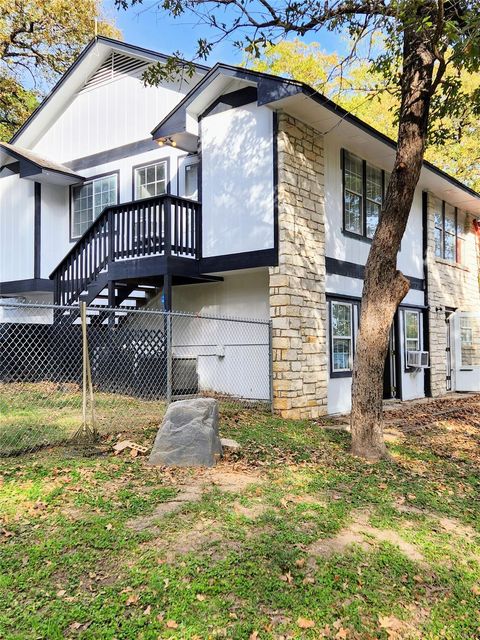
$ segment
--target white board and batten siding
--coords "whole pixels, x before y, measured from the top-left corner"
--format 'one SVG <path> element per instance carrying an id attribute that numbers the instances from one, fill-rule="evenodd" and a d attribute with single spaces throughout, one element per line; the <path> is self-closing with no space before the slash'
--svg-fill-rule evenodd
<path id="1" fill-rule="evenodd" d="M 150 138 L 150 133 L 154 126 L 170 112 L 198 79 L 194 77 L 191 81 L 165 83 L 158 87 L 144 86 L 141 76 L 142 68 L 125 75 L 121 75 L 109 81 L 86 87 L 76 95 L 70 104 L 51 127 L 38 140 L 33 149 L 36 153 L 52 158 L 61 163 L 119 147 L 126 144 Z"/>
<path id="2" fill-rule="evenodd" d="M 173 309 L 212 317 L 243 318 L 264 321 L 260 323 L 242 323 L 226 320 L 211 320 L 199 318 L 174 318 L 173 333 L 173 352 L 175 357 L 187 357 L 196 358 L 200 389 L 250 399 L 269 400 L 269 347 L 268 343 L 269 327 L 269 280 L 268 269 L 257 269 L 224 275 L 224 282 L 180 286 L 173 289 Z"/>
<path id="3" fill-rule="evenodd" d="M 370 242 L 354 238 L 343 233 L 343 198 L 341 156 L 342 146 L 374 166 L 387 171 L 391 170 L 390 163 L 371 154 L 364 138 L 360 136 L 356 139 L 345 140 L 340 137 L 336 129 L 325 136 L 325 203 L 327 214 L 325 221 L 326 241 L 326 256 L 334 259 L 365 266 L 370 248 Z M 423 268 L 422 219 L 422 197 L 421 190 L 417 189 L 409 219 L 398 257 L 398 266 L 406 275 L 422 280 L 424 277 Z M 402 378 L 401 382 L 403 400 L 424 397 L 424 370 L 405 369 L 403 312 L 399 311 L 401 344 L 396 347 L 400 353 Z M 329 378 L 328 389 L 328 412 L 333 414 L 349 412 L 351 405 L 351 377 Z M 326 292 L 332 295 L 342 295 L 354 298 L 361 298 L 364 280 L 335 274 L 326 274 Z M 424 303 L 424 292 L 412 288 L 402 302 L 406 305 L 423 307 Z"/>
<path id="4" fill-rule="evenodd" d="M 325 221 L 326 243 L 326 256 L 343 261 L 362 265 L 366 263 L 371 243 L 342 234 L 343 222 L 341 150 L 346 143 L 337 137 L 335 130 L 325 136 L 325 203 L 327 214 Z M 422 197 L 421 190 L 417 190 L 409 219 L 398 257 L 398 267 L 404 274 L 423 280 L 422 209 Z M 363 281 L 334 274 L 327 274 L 326 292 L 361 297 Z M 371 164 L 386 171 L 391 171 L 391 166 L 368 154 L 368 146 L 364 144 L 364 137 L 355 147 L 353 142 L 346 148 Z M 404 304 L 424 305 L 424 295 L 422 291 L 411 289 L 404 300 Z"/>
<path id="5" fill-rule="evenodd" d="M 30 279 L 34 277 L 34 184 L 31 180 L 20 179 L 17 174 L 0 176 L 0 282 L 5 282 L 17 280 Z"/>
<path id="6" fill-rule="evenodd" d="M 273 151 L 273 114 L 270 109 L 252 104 L 209 115 L 201 119 L 203 254 L 206 257 L 274 248 L 274 218 Z"/>
<path id="7" fill-rule="evenodd" d="M 33 146 L 33 151 L 57 162 L 66 163 L 130 143 L 149 139 L 152 127 L 177 104 L 195 81 L 170 83 L 160 87 L 145 87 L 140 76 L 144 67 L 138 66 L 109 80 L 102 76 L 101 81 L 88 82 L 85 88 L 76 94 L 72 101 L 60 116 Z M 3 246 L 10 237 L 9 248 L 19 246 L 8 257 L 2 252 L 0 281 L 19 280 L 33 277 L 33 217 L 34 213 L 33 182 L 12 177 L 0 180 L 0 238 Z M 70 239 L 70 188 L 43 184 L 41 215 L 41 278 L 47 278 L 75 242 Z M 119 203 L 133 200 L 133 166 L 167 159 L 171 192 L 177 194 L 177 175 L 179 163 L 185 152 L 167 146 L 160 148 L 155 145 L 151 150 L 110 161 L 106 158 L 99 164 L 77 171 L 86 178 L 118 171 L 119 189 Z M 12 190 L 6 180 L 16 184 Z"/>

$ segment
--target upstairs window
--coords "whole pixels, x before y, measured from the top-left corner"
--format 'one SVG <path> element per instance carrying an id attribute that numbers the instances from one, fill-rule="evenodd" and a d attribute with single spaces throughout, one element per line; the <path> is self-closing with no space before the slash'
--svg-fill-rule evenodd
<path id="1" fill-rule="evenodd" d="M 71 232 L 72 238 L 80 238 L 88 228 L 106 207 L 114 205 L 118 203 L 118 173 L 109 175 L 100 177 L 87 181 L 81 185 L 72 187 L 72 227 Z"/>
<path id="2" fill-rule="evenodd" d="M 344 231 L 372 239 L 379 221 L 382 205 L 384 200 L 385 184 L 387 184 L 386 175 L 384 171 L 373 166 L 350 152 L 342 150 L 343 182 Z"/>
<path id="3" fill-rule="evenodd" d="M 162 161 L 143 166 L 134 169 L 134 199 L 136 200 L 165 194 L 167 190 L 167 160 Z"/>
<path id="4" fill-rule="evenodd" d="M 462 263 L 463 257 L 464 236 L 461 217 L 456 208 L 442 201 L 437 201 L 435 206 L 434 215 L 434 228 L 435 256 L 451 262 Z"/>
<path id="5" fill-rule="evenodd" d="M 331 330 L 331 369 L 333 373 L 351 372 L 353 364 L 353 303 L 332 301 L 331 306 L 330 326 Z"/>

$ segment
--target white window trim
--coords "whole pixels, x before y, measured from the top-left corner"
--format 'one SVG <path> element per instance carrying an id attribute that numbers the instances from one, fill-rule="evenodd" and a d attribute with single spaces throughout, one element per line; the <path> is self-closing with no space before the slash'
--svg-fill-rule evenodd
<path id="1" fill-rule="evenodd" d="M 113 172 L 87 178 L 82 184 L 72 186 L 70 193 L 70 239 L 73 241 L 80 239 L 85 231 L 78 235 L 74 235 L 74 218 L 75 214 L 74 205 L 74 189 L 83 187 L 89 184 L 93 184 L 98 181 L 113 177 L 115 177 L 115 203 L 108 206 L 113 206 L 119 203 L 119 171 L 111 171 Z M 95 191 L 93 188 L 92 199 L 92 214 L 95 208 Z M 97 218 L 92 216 L 92 220 L 91 225 Z"/>
<path id="2" fill-rule="evenodd" d="M 403 329 L 405 345 L 405 362 L 406 360 L 406 351 L 421 351 L 421 334 L 420 313 L 419 311 L 410 309 L 406 309 L 403 313 L 403 322 L 404 326 Z M 408 314 L 416 316 L 417 322 L 417 338 L 407 338 L 407 316 Z M 412 341 L 415 340 L 417 344 L 416 349 L 409 349 L 407 346 L 407 341 Z"/>
<path id="3" fill-rule="evenodd" d="M 169 170 L 169 163 L 167 158 L 163 158 L 149 163 L 140 165 L 133 168 L 133 198 L 135 201 L 149 198 L 150 197 L 157 197 L 155 196 L 147 196 L 139 197 L 137 189 L 137 175 L 139 171 L 147 170 L 149 168 L 158 166 L 163 164 L 165 168 L 164 175 L 165 189 L 164 194 L 168 194 L 169 178 L 168 172 Z M 155 183 L 149 183 L 154 184 L 158 183 L 158 181 Z"/>
<path id="4" fill-rule="evenodd" d="M 330 340 L 331 362 L 331 373 L 340 373 L 351 372 L 353 367 L 353 349 L 354 329 L 353 325 L 354 321 L 354 304 L 350 302 L 344 302 L 336 300 L 332 300 L 330 304 Z M 343 306 L 348 308 L 350 316 L 350 335 L 336 335 L 333 331 L 333 320 L 334 306 Z M 349 367 L 345 368 L 335 368 L 334 349 L 334 340 L 336 339 L 349 340 L 350 344 L 349 355 Z"/>

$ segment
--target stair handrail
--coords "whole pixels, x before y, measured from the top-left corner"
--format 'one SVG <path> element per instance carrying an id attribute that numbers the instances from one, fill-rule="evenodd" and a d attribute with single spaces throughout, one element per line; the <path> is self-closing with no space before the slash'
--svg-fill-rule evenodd
<path id="1" fill-rule="evenodd" d="M 109 211 L 113 211 L 118 208 L 131 206 L 139 203 L 146 204 L 158 204 L 167 199 L 184 201 L 198 206 L 202 205 L 199 201 L 181 196 L 173 195 L 169 193 L 165 193 L 160 195 L 119 203 L 105 207 L 93 222 L 89 226 L 65 255 L 49 275 L 49 278 L 53 280 L 60 269 L 68 259 L 77 249 L 80 245 L 96 226 L 100 227 L 108 217 Z"/>

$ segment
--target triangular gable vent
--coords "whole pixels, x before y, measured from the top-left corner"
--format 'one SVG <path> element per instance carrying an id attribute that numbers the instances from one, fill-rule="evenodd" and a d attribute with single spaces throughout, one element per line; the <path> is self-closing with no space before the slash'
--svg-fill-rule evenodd
<path id="1" fill-rule="evenodd" d="M 90 78 L 85 84 L 81 91 L 89 90 L 125 76 L 144 69 L 149 63 L 143 60 L 125 55 L 120 53 L 113 52 Z"/>

